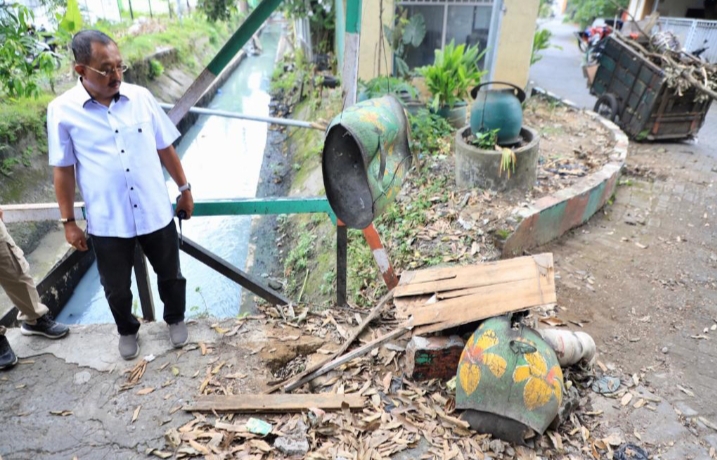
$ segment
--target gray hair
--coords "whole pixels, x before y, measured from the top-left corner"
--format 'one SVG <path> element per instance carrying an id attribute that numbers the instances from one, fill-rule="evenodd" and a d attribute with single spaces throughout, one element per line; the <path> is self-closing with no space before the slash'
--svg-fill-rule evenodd
<path id="1" fill-rule="evenodd" d="M 71 45 L 76 64 L 87 64 L 91 61 L 92 51 L 92 43 L 99 43 L 103 45 L 116 44 L 109 36 L 102 32 L 97 30 L 83 30 L 74 35 Z"/>

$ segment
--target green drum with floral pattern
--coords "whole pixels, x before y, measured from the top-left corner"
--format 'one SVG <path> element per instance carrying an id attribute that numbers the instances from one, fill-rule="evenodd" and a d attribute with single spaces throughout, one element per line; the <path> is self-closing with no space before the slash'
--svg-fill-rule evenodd
<path id="1" fill-rule="evenodd" d="M 533 329 L 523 326 L 511 327 L 510 317 L 498 317 L 485 320 L 467 342 L 461 357 L 457 373 L 456 408 L 469 409 L 496 414 L 520 422 L 542 434 L 557 415 L 562 402 L 564 386 L 563 375 L 554 351 Z"/>

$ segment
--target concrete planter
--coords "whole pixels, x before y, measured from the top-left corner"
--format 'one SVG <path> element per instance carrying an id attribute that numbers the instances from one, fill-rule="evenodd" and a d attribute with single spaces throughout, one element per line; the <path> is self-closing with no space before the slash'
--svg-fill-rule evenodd
<path id="1" fill-rule="evenodd" d="M 597 171 L 583 178 L 572 186 L 543 197 L 530 206 L 515 209 L 514 214 L 520 221 L 513 232 L 504 239 L 502 250 L 503 257 L 513 257 L 521 255 L 526 251 L 546 243 L 561 236 L 570 230 L 585 223 L 610 200 L 614 193 L 622 170 L 625 165 L 629 144 L 627 136 L 613 123 L 590 111 L 583 112 L 607 128 L 611 133 L 615 143 L 609 162 Z M 533 92 L 542 94 L 563 104 L 577 108 L 573 103 L 534 87 Z"/>
<path id="2" fill-rule="evenodd" d="M 501 153 L 491 150 L 482 150 L 468 143 L 466 139 L 472 134 L 470 127 L 467 126 L 457 132 L 455 142 L 456 181 L 458 186 L 462 188 L 477 188 L 490 189 L 496 191 L 504 191 L 516 189 L 528 190 L 532 188 L 537 178 L 537 166 L 539 155 L 539 137 L 537 131 L 524 126 L 521 130 L 521 135 L 527 144 L 515 150 L 517 160 L 514 173 L 509 178 L 505 172 L 499 175 Z"/>
<path id="3" fill-rule="evenodd" d="M 457 103 L 451 108 L 447 106 L 443 106 L 435 112 L 436 114 L 446 119 L 453 128 L 458 129 L 465 125 L 467 118 L 467 103 L 463 101 Z"/>

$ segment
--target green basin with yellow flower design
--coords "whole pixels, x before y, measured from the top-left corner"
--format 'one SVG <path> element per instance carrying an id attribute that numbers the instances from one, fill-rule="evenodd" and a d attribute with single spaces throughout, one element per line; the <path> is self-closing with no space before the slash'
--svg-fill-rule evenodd
<path id="1" fill-rule="evenodd" d="M 563 375 L 554 351 L 533 329 L 523 326 L 511 327 L 510 317 L 497 317 L 485 320 L 467 342 L 459 362 L 456 389 L 456 408 L 490 413 L 520 422 L 542 434 L 557 415 L 562 402 L 564 386 Z"/>

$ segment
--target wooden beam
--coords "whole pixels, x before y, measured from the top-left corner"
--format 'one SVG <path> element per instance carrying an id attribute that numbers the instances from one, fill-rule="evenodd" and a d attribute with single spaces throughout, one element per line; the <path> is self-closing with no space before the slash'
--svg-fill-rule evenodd
<path id="1" fill-rule="evenodd" d="M 475 294 L 445 301 L 434 304 L 429 308 L 424 308 L 414 313 L 413 320 L 421 325 L 414 330 L 414 335 L 421 335 L 441 331 L 458 326 L 509 313 L 520 311 L 539 306 L 555 303 L 556 299 L 555 290 L 537 290 L 533 287 L 528 288 L 522 286 L 518 288 L 508 290 L 500 296 L 494 295 Z"/>
<path id="2" fill-rule="evenodd" d="M 522 263 L 507 267 L 502 265 L 491 265 L 475 270 L 479 267 L 463 267 L 454 269 L 456 276 L 451 279 L 404 285 L 396 287 L 396 296 L 400 297 L 439 293 L 447 295 L 457 293 L 453 296 L 458 297 L 466 294 L 460 292 L 478 288 L 535 279 L 539 274 L 536 264 L 531 260 L 524 260 Z"/>
<path id="3" fill-rule="evenodd" d="M 446 282 L 460 278 L 484 278 L 495 279 L 496 275 L 506 277 L 501 272 L 509 273 L 513 269 L 527 266 L 537 268 L 543 272 L 553 268 L 553 258 L 551 252 L 529 256 L 465 266 L 454 266 L 431 268 L 412 271 L 405 271 L 402 275 L 396 293 L 396 297 L 411 295 L 417 295 L 411 290 L 416 289 L 403 286 L 420 286 L 441 281 Z M 454 287 L 447 287 L 440 290 L 457 289 Z"/>
<path id="4" fill-rule="evenodd" d="M 398 339 L 413 328 L 412 320 L 408 320 L 400 325 L 398 328 L 348 353 L 333 360 L 311 374 L 291 385 L 290 388 L 297 388 L 306 383 L 329 372 L 334 369 L 340 366 L 368 353 L 379 346 L 391 340 Z"/>
<path id="5" fill-rule="evenodd" d="M 287 305 L 292 302 L 282 294 L 262 284 L 259 279 L 241 270 L 205 248 L 194 242 L 185 236 L 180 239 L 180 249 L 191 256 L 255 294 L 261 297 L 274 305 Z"/>
<path id="6" fill-rule="evenodd" d="M 331 393 L 322 393 L 320 394 L 278 394 L 274 395 L 260 394 L 225 395 L 209 395 L 196 397 L 195 401 L 184 406 L 183 410 L 190 412 L 195 411 L 226 411 L 242 413 L 280 413 L 308 411 L 313 408 L 325 410 L 342 410 L 345 405 L 350 409 L 355 410 L 363 409 L 365 400 L 363 396 L 356 394 L 346 394 L 342 395 Z"/>

